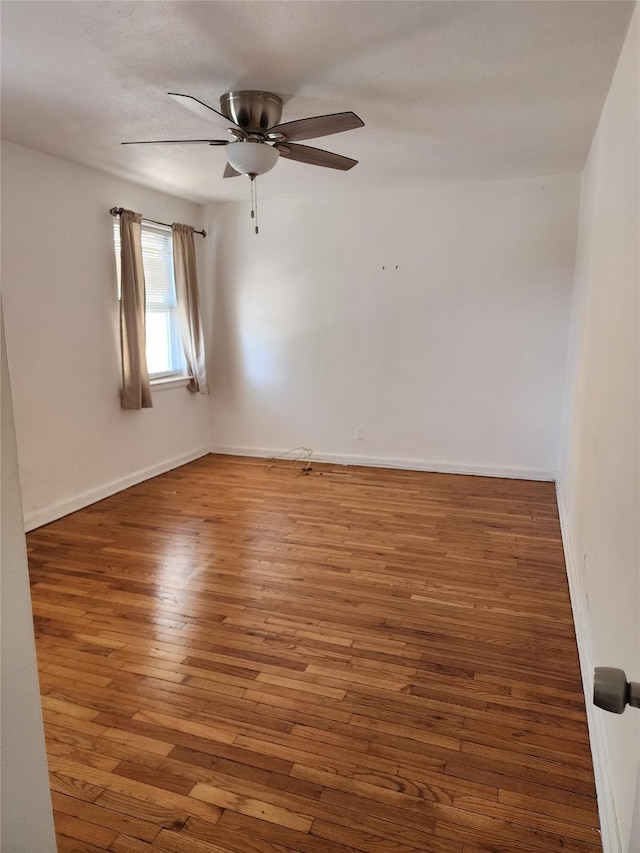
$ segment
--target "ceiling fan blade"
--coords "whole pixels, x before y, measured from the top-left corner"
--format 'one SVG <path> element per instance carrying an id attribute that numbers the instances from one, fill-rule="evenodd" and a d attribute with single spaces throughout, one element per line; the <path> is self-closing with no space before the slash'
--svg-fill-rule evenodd
<path id="1" fill-rule="evenodd" d="M 297 120 L 272 127 L 266 132 L 267 136 L 272 133 L 280 133 L 284 135 L 287 141 L 305 140 L 338 133 L 364 126 L 364 122 L 353 112 L 349 111 L 340 113 Z"/>
<path id="2" fill-rule="evenodd" d="M 223 173 L 223 178 L 227 178 L 239 176 L 242 174 L 236 171 L 228 162 Z"/>
<path id="3" fill-rule="evenodd" d="M 358 161 L 354 159 L 313 147 L 296 144 L 291 144 L 287 141 L 286 143 L 278 144 L 274 146 L 279 152 L 282 157 L 313 165 L 331 168 L 345 171 L 350 169 L 356 165 Z"/>
<path id="4" fill-rule="evenodd" d="M 175 93 L 168 93 L 172 98 L 182 105 L 203 118 L 209 121 L 213 120 L 216 115 L 217 117 L 216 121 L 219 125 L 221 120 L 227 128 L 230 125 L 238 127 L 235 121 L 226 117 L 217 110 L 201 101 L 193 96 Z"/>
<path id="5" fill-rule="evenodd" d="M 207 144 L 216 146 L 221 145 L 227 145 L 230 140 L 220 140 L 200 139 L 198 140 L 161 140 L 143 141 L 123 142 L 119 144 L 126 145 L 153 144 Z"/>

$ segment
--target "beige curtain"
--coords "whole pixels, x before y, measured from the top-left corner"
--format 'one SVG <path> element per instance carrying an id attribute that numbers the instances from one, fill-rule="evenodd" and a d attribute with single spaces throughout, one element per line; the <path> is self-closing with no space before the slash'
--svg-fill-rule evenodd
<path id="1" fill-rule="evenodd" d="M 184 352 L 191 378 L 188 386 L 189 390 L 205 394 L 209 393 L 203 331 L 199 303 L 194 238 L 194 228 L 174 222 L 172 226 L 174 269 L 175 277 L 177 310 Z"/>
<path id="2" fill-rule="evenodd" d="M 141 239 L 141 215 L 130 211 L 122 210 L 120 217 L 121 259 L 121 285 L 120 318 L 122 363 L 122 385 L 121 404 L 123 409 L 138 409 L 153 407 L 146 361 L 145 326 L 145 288 Z"/>

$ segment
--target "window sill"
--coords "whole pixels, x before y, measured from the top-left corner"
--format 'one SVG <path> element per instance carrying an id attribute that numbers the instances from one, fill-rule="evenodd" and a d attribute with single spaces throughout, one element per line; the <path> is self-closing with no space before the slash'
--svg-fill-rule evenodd
<path id="1" fill-rule="evenodd" d="M 172 388 L 186 387 L 190 380 L 190 376 L 171 376 L 169 377 L 160 377 L 157 379 L 150 379 L 151 391 L 174 389 Z"/>

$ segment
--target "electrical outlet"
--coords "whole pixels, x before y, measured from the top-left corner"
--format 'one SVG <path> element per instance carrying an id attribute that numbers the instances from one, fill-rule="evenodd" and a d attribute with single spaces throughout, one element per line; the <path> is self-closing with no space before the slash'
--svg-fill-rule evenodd
<path id="1" fill-rule="evenodd" d="M 356 426 L 355 428 L 354 435 L 355 439 L 359 440 L 363 440 L 364 438 L 364 427 L 362 426 Z"/>

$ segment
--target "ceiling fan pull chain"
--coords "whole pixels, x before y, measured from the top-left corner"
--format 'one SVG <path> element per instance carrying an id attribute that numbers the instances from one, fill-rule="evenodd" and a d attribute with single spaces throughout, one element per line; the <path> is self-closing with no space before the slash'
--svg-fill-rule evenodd
<path id="1" fill-rule="evenodd" d="M 258 219 L 258 204 L 257 185 L 257 181 L 254 181 L 254 197 L 255 219 L 255 235 L 259 234 Z"/>
<path id="2" fill-rule="evenodd" d="M 250 189 L 251 211 L 251 218 L 255 220 L 255 233 L 259 234 L 257 211 L 257 190 L 256 175 L 249 173 L 250 183 Z"/>

